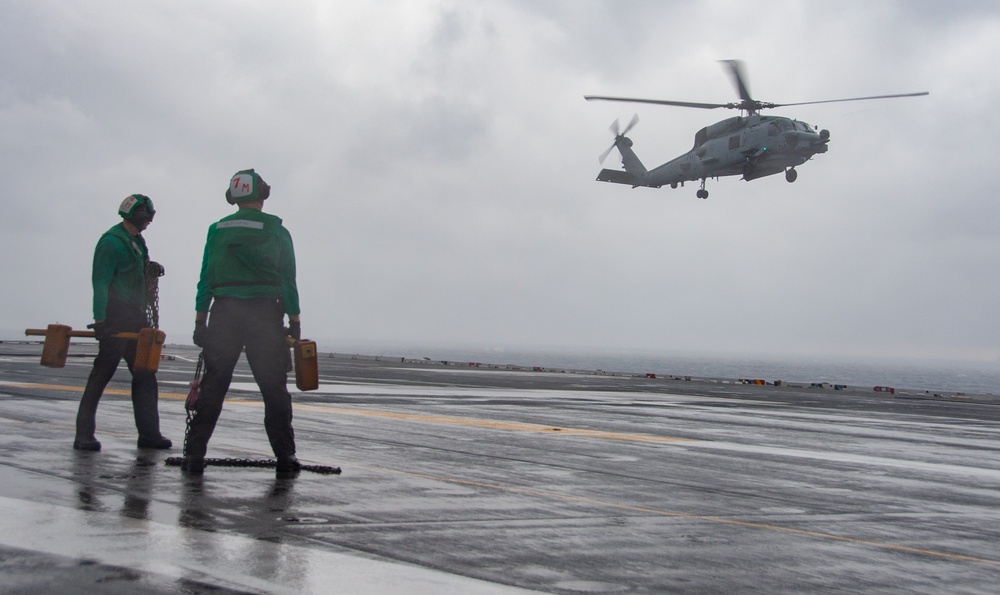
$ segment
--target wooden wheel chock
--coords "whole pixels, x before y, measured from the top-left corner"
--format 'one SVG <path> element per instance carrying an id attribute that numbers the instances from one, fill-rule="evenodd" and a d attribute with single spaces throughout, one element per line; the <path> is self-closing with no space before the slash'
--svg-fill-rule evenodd
<path id="1" fill-rule="evenodd" d="M 83 337 L 94 338 L 96 334 L 92 331 L 81 331 L 73 330 L 69 325 L 51 324 L 45 329 L 26 329 L 25 336 L 45 336 L 41 357 L 41 365 L 49 367 L 60 368 L 65 367 L 71 337 Z M 159 329 L 149 328 L 144 328 L 137 332 L 125 332 L 115 333 L 110 337 L 137 341 L 134 371 L 155 373 L 158 369 L 162 348 L 165 341 L 165 333 Z"/>
<path id="2" fill-rule="evenodd" d="M 318 377 L 318 355 L 316 342 L 311 340 L 296 340 L 289 338 L 289 344 L 293 347 L 296 387 L 302 391 L 316 390 L 319 386 Z"/>

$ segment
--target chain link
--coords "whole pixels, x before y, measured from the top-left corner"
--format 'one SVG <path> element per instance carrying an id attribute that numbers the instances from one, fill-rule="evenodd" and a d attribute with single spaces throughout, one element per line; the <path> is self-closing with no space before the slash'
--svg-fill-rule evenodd
<path id="1" fill-rule="evenodd" d="M 188 441 L 190 429 L 200 391 L 200 385 L 204 363 L 204 352 L 200 352 L 199 355 L 194 378 L 191 382 L 189 395 L 185 401 L 186 417 L 186 423 L 183 444 L 183 453 L 188 453 Z"/>
<path id="2" fill-rule="evenodd" d="M 157 271 L 151 271 L 148 262 L 145 276 L 146 282 L 146 314 L 152 328 L 159 328 L 158 297 L 158 280 L 159 276 Z"/>
<path id="3" fill-rule="evenodd" d="M 226 467 L 273 468 L 277 467 L 277 461 L 273 459 L 262 460 L 234 458 L 205 458 L 203 464 L 208 465 Z M 194 394 L 193 400 L 190 394 L 185 403 L 186 413 L 186 424 L 183 445 L 183 452 L 187 453 L 189 436 L 191 423 L 195 414 L 195 406 L 198 395 Z M 338 467 L 316 465 L 299 465 L 301 470 L 327 475 L 335 474 L 340 475 L 342 470 Z M 200 390 L 200 384 L 204 363 L 204 353 L 201 352 L 196 366 L 195 377 L 191 384 L 191 389 L 193 393 Z M 185 457 L 170 457 L 165 460 L 166 466 L 182 466 Z"/>

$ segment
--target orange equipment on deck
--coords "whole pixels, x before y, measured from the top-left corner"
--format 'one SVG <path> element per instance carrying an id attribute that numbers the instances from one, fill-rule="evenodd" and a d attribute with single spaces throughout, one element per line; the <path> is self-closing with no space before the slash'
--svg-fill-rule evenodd
<path id="1" fill-rule="evenodd" d="M 44 336 L 45 340 L 43 346 L 40 365 L 57 368 L 65 367 L 71 337 L 85 337 L 94 338 L 96 334 L 92 331 L 75 331 L 70 326 L 58 324 L 51 324 L 45 329 L 26 329 L 25 336 Z M 138 372 L 150 372 L 155 373 L 158 369 L 162 348 L 165 341 L 165 333 L 159 329 L 151 328 L 144 328 L 137 332 L 121 332 L 110 335 L 115 338 L 137 341 L 135 363 L 134 370 Z"/>

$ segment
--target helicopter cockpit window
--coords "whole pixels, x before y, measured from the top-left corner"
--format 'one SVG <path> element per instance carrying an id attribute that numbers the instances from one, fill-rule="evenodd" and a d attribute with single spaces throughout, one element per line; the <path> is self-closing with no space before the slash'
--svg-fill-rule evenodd
<path id="1" fill-rule="evenodd" d="M 696 148 L 700 146 L 706 142 L 707 138 L 707 128 L 703 128 L 697 132 L 695 138 L 694 147 Z"/>
<path id="2" fill-rule="evenodd" d="M 768 127 L 768 136 L 775 136 L 780 135 L 781 129 L 777 122 L 771 122 Z"/>
<path id="3" fill-rule="evenodd" d="M 795 125 L 798 130 L 804 131 L 808 132 L 811 131 L 810 127 L 807 123 L 799 121 L 795 121 Z"/>

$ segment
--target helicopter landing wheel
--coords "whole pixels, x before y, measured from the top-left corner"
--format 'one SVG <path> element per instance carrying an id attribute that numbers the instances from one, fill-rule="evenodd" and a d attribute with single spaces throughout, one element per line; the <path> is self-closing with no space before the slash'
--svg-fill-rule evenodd
<path id="1" fill-rule="evenodd" d="M 697 191 L 696 196 L 701 199 L 707 199 L 709 195 L 708 191 L 705 188 L 706 178 L 702 178 L 700 182 L 700 189 Z"/>
<path id="2" fill-rule="evenodd" d="M 793 168 L 789 168 L 785 173 L 785 177 L 787 182 L 791 183 L 796 181 L 797 177 L 797 171 Z"/>

